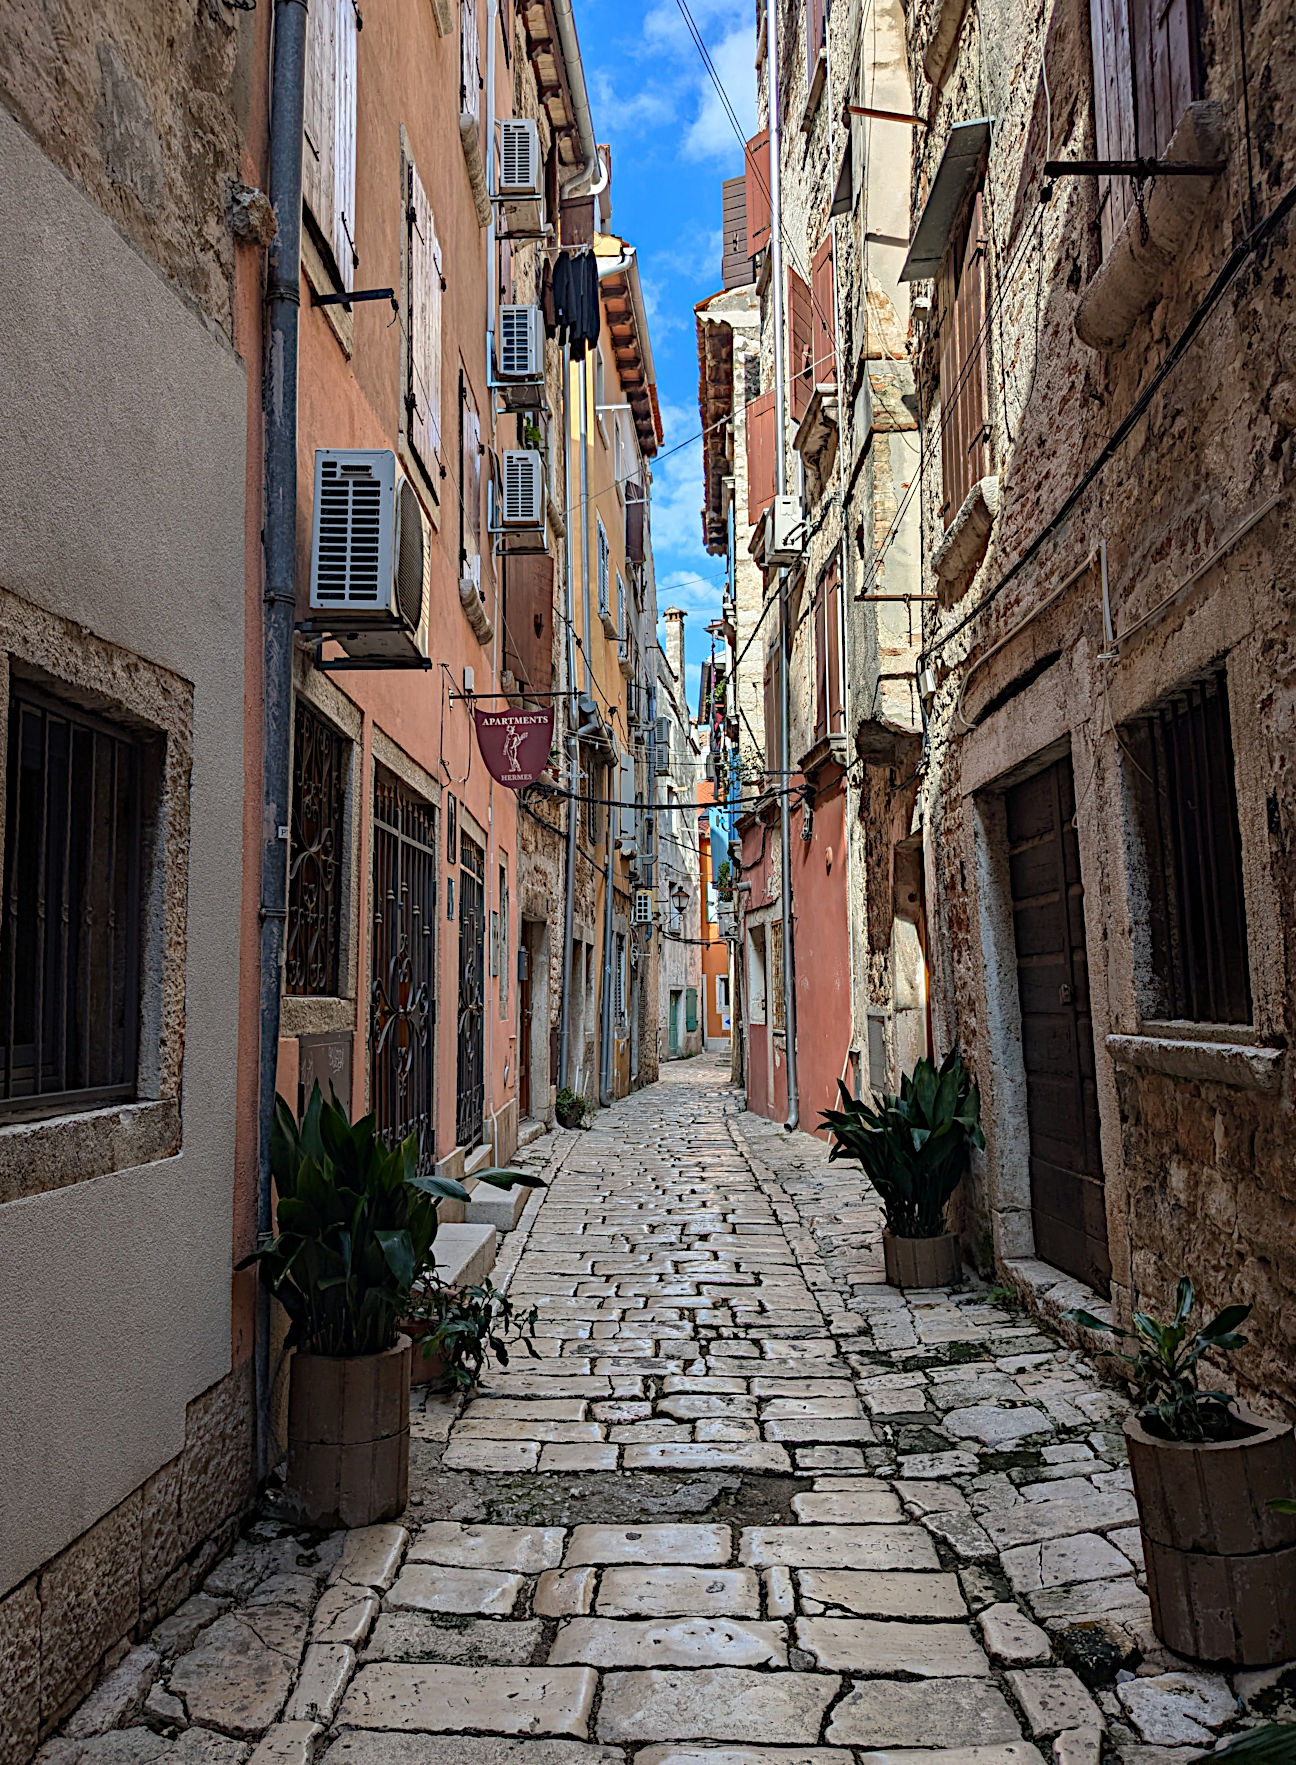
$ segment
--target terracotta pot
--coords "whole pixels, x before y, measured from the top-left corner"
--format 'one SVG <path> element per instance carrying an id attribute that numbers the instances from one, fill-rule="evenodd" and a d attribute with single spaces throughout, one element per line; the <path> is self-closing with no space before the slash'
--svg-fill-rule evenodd
<path id="1" fill-rule="evenodd" d="M 290 1367 L 286 1490 L 302 1521 L 321 1528 L 358 1527 L 395 1517 L 406 1507 L 408 1490 L 411 1342 L 403 1335 L 394 1348 L 371 1356 L 331 1357 L 294 1353 Z"/>
<path id="2" fill-rule="evenodd" d="M 883 1231 L 884 1263 L 887 1283 L 901 1289 L 926 1289 L 953 1285 L 961 1280 L 962 1272 L 958 1233 L 948 1233 L 929 1238 L 902 1238 Z"/>
<path id="3" fill-rule="evenodd" d="M 1234 1403 L 1234 1414 L 1254 1431 L 1239 1440 L 1202 1444 L 1167 1441 L 1149 1432 L 1136 1416 L 1124 1424 L 1145 1550 L 1149 1595 L 1155 1632 L 1175 1653 L 1256 1668 L 1296 1657 L 1296 1516 L 1273 1513 L 1267 1500 L 1296 1493 L 1296 1438 L 1290 1425 L 1263 1419 Z"/>

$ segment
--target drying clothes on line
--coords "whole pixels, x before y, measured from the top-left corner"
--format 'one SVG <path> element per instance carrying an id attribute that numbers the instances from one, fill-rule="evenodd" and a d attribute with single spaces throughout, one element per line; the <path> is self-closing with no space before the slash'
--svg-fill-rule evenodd
<path id="1" fill-rule="evenodd" d="M 552 332 L 561 342 L 569 342 L 576 348 L 597 345 L 601 327 L 601 311 L 596 258 L 589 250 L 560 253 L 553 267 L 551 284 Z M 548 322 L 550 301 L 546 299 L 546 318 Z"/>

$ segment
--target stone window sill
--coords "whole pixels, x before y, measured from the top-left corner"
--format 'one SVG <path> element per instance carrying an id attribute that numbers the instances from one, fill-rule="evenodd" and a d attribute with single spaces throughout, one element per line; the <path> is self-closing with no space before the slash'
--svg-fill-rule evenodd
<path id="1" fill-rule="evenodd" d="M 941 87 L 967 8 L 967 0 L 938 0 L 923 57 L 923 71 L 930 84 L 937 88 Z"/>
<path id="2" fill-rule="evenodd" d="M 1169 1026 L 1145 1026 L 1154 1033 L 1107 1036 L 1106 1046 L 1116 1065 L 1199 1082 L 1220 1084 L 1269 1094 L 1282 1089 L 1284 1050 L 1262 1046 L 1249 1040 L 1219 1041 L 1168 1033 Z"/>
<path id="3" fill-rule="evenodd" d="M 116 1104 L 101 1109 L 0 1126 L 0 1204 L 52 1191 L 175 1156 L 181 1150 L 181 1120 L 177 1099 L 166 1099 Z"/>
<path id="4" fill-rule="evenodd" d="M 1131 208 L 1105 260 L 1081 296 L 1075 315 L 1075 333 L 1092 349 L 1112 353 L 1126 344 L 1141 316 L 1175 286 L 1178 261 L 1194 233 L 1210 199 L 1218 174 L 1166 177 L 1152 182 L 1145 199 L 1146 236 L 1137 206 Z M 1189 104 L 1166 149 L 1165 160 L 1205 164 L 1222 163 L 1225 156 L 1225 131 L 1222 107 L 1216 102 L 1200 101 Z"/>
<path id="5" fill-rule="evenodd" d="M 800 131 L 808 135 L 813 129 L 820 102 L 826 83 L 827 64 L 825 50 L 820 50 L 815 66 L 811 73 L 807 96 L 800 123 Z"/>
<path id="6" fill-rule="evenodd" d="M 991 532 L 1000 507 L 1000 480 L 992 474 L 978 481 L 967 494 L 944 536 L 932 554 L 932 566 L 943 603 L 949 604 L 957 600 L 970 585 L 986 553 Z"/>

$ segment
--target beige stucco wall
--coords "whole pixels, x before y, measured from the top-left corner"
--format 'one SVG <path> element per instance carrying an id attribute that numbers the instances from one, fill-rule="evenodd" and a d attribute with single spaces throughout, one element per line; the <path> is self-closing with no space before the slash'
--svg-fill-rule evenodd
<path id="1" fill-rule="evenodd" d="M 6 245 L 0 279 L 8 339 L 0 434 L 0 586 L 193 683 L 191 829 L 184 959 L 183 1145 L 180 1154 L 0 1206 L 0 1290 L 4 1295 L 4 1350 L 0 1357 L 0 1591 L 6 1590 L 111 1509 L 185 1446 L 185 1405 L 230 1369 L 230 1257 L 242 840 L 245 371 L 229 344 L 47 159 L 9 116 L 0 111 L 0 212 Z"/>

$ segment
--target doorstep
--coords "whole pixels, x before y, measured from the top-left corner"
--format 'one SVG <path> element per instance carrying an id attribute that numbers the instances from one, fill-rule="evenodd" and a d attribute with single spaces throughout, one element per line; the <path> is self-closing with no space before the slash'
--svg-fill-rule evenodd
<path id="1" fill-rule="evenodd" d="M 500 1233 L 512 1231 L 516 1226 L 532 1192 L 518 1184 L 509 1190 L 498 1190 L 486 1183 L 478 1183 L 471 1193 L 471 1198 L 464 1208 L 464 1220 L 469 1223 L 490 1226 Z"/>
<path id="2" fill-rule="evenodd" d="M 436 1273 L 443 1282 L 453 1287 L 465 1287 L 478 1284 L 487 1276 L 495 1264 L 497 1232 L 493 1225 L 477 1223 L 458 1223 L 440 1226 L 433 1244 Z"/>
<path id="3" fill-rule="evenodd" d="M 526 1118 L 519 1125 L 517 1147 L 519 1151 L 532 1144 L 550 1130 L 545 1120 L 540 1118 Z"/>

